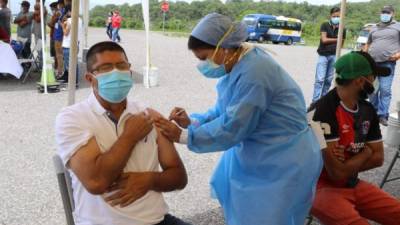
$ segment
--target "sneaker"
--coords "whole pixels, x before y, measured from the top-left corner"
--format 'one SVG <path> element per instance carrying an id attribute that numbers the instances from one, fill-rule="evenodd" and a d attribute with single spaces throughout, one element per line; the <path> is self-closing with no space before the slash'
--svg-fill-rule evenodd
<path id="1" fill-rule="evenodd" d="M 384 126 L 388 126 L 388 120 L 384 117 L 380 117 L 379 119 L 379 123 Z"/>

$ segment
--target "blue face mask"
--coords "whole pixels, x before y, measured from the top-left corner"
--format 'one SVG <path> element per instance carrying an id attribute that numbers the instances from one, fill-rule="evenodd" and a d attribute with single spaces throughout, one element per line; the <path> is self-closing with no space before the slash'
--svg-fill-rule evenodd
<path id="1" fill-rule="evenodd" d="M 334 25 L 338 25 L 340 22 L 340 17 L 332 17 L 331 19 L 331 23 Z"/>
<path id="2" fill-rule="evenodd" d="M 98 90 L 99 94 L 102 98 L 108 102 L 113 103 L 119 103 L 123 101 L 127 96 L 133 85 L 133 80 L 131 76 L 131 71 L 124 71 L 114 70 L 107 73 L 97 75 L 96 78 L 98 82 Z"/>
<path id="3" fill-rule="evenodd" d="M 381 22 L 386 23 L 390 22 L 392 18 L 391 14 L 388 14 L 384 13 L 382 14 L 381 14 L 380 18 Z"/>
<path id="4" fill-rule="evenodd" d="M 225 75 L 226 75 L 227 72 L 226 72 L 224 64 L 220 65 L 215 64 L 214 62 L 208 59 L 205 61 L 203 61 L 199 63 L 197 67 L 198 69 L 205 77 L 210 78 L 219 78 Z"/>

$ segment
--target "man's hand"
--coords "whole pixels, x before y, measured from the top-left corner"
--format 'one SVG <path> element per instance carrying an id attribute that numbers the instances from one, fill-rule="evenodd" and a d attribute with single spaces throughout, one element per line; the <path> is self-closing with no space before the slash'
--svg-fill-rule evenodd
<path id="1" fill-rule="evenodd" d="M 337 158 L 339 161 L 344 162 L 345 160 L 345 155 L 344 150 L 345 152 L 345 147 L 341 145 L 336 145 L 334 149 L 333 148 L 333 153 Z"/>
<path id="2" fill-rule="evenodd" d="M 159 128 L 161 133 L 171 141 L 174 142 L 179 142 L 179 141 L 182 131 L 177 125 L 170 121 L 164 118 L 159 118 L 155 120 L 155 125 Z"/>
<path id="3" fill-rule="evenodd" d="M 392 55 L 389 59 L 390 61 L 394 61 L 394 62 L 400 59 L 400 52 L 397 53 Z"/>
<path id="4" fill-rule="evenodd" d="M 153 128 L 153 120 L 149 117 L 151 116 L 147 115 L 144 112 L 130 116 L 125 123 L 125 127 L 123 133 L 120 137 L 128 138 L 132 138 L 135 143 L 136 143 L 144 138 L 150 133 Z"/>
<path id="5" fill-rule="evenodd" d="M 111 186 L 110 191 L 117 191 L 110 196 L 105 199 L 109 204 L 113 206 L 120 205 L 120 207 L 125 207 L 131 204 L 145 195 L 148 191 L 152 190 L 156 176 L 156 173 L 150 172 L 131 172 L 122 174 L 120 178 Z"/>
<path id="6" fill-rule="evenodd" d="M 189 125 L 190 125 L 191 121 L 184 108 L 175 107 L 171 112 L 169 118 L 169 120 L 174 121 L 181 127 L 186 129 Z"/>
<path id="7" fill-rule="evenodd" d="M 27 25 L 28 23 L 28 19 L 25 15 L 20 21 L 18 24 L 20 27 L 23 27 Z"/>

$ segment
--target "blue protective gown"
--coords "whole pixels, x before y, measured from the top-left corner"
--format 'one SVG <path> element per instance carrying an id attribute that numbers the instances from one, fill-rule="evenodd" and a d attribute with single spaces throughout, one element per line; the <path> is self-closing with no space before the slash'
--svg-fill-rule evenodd
<path id="1" fill-rule="evenodd" d="M 303 224 L 312 204 L 315 188 L 322 166 L 322 160 L 319 145 L 307 122 L 305 102 L 301 90 L 288 74 L 263 50 L 256 47 L 248 52 L 234 67 L 230 73 L 219 80 L 217 87 L 218 99 L 215 107 L 203 114 L 191 114 L 192 119 L 198 122 L 188 127 L 188 147 L 191 151 L 199 153 L 222 151 L 224 152 L 211 180 L 212 191 L 216 196 L 223 208 L 226 221 L 228 225 L 298 225 Z"/>

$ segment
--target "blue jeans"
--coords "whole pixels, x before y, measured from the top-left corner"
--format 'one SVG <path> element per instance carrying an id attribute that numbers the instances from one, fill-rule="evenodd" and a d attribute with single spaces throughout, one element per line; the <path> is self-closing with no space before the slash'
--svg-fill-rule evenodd
<path id="1" fill-rule="evenodd" d="M 313 99 L 312 100 L 313 104 L 315 102 L 325 95 L 326 95 L 330 88 L 334 75 L 334 65 L 336 60 L 336 56 L 334 55 L 325 56 L 319 55 L 316 71 L 314 87 Z"/>
<path id="2" fill-rule="evenodd" d="M 70 48 L 63 48 L 63 52 L 64 70 L 64 74 L 61 79 L 67 81 L 68 81 L 69 62 L 70 52 Z M 76 73 L 76 84 L 78 84 L 79 78 L 79 69 L 77 64 Z"/>
<path id="3" fill-rule="evenodd" d="M 119 42 L 120 40 L 119 32 L 120 28 L 113 28 L 112 33 L 112 41 L 115 42 L 117 41 L 117 38 Z"/>
<path id="4" fill-rule="evenodd" d="M 373 105 L 374 107 L 377 111 L 378 116 L 381 117 L 388 119 L 389 115 L 389 109 L 392 95 L 391 91 L 392 83 L 394 76 L 395 72 L 396 62 L 383 62 L 379 63 L 376 63 L 380 66 L 386 67 L 391 69 L 391 72 L 390 76 L 384 77 L 376 77 L 379 81 L 379 87 L 376 93 L 370 96 L 370 101 Z"/>

